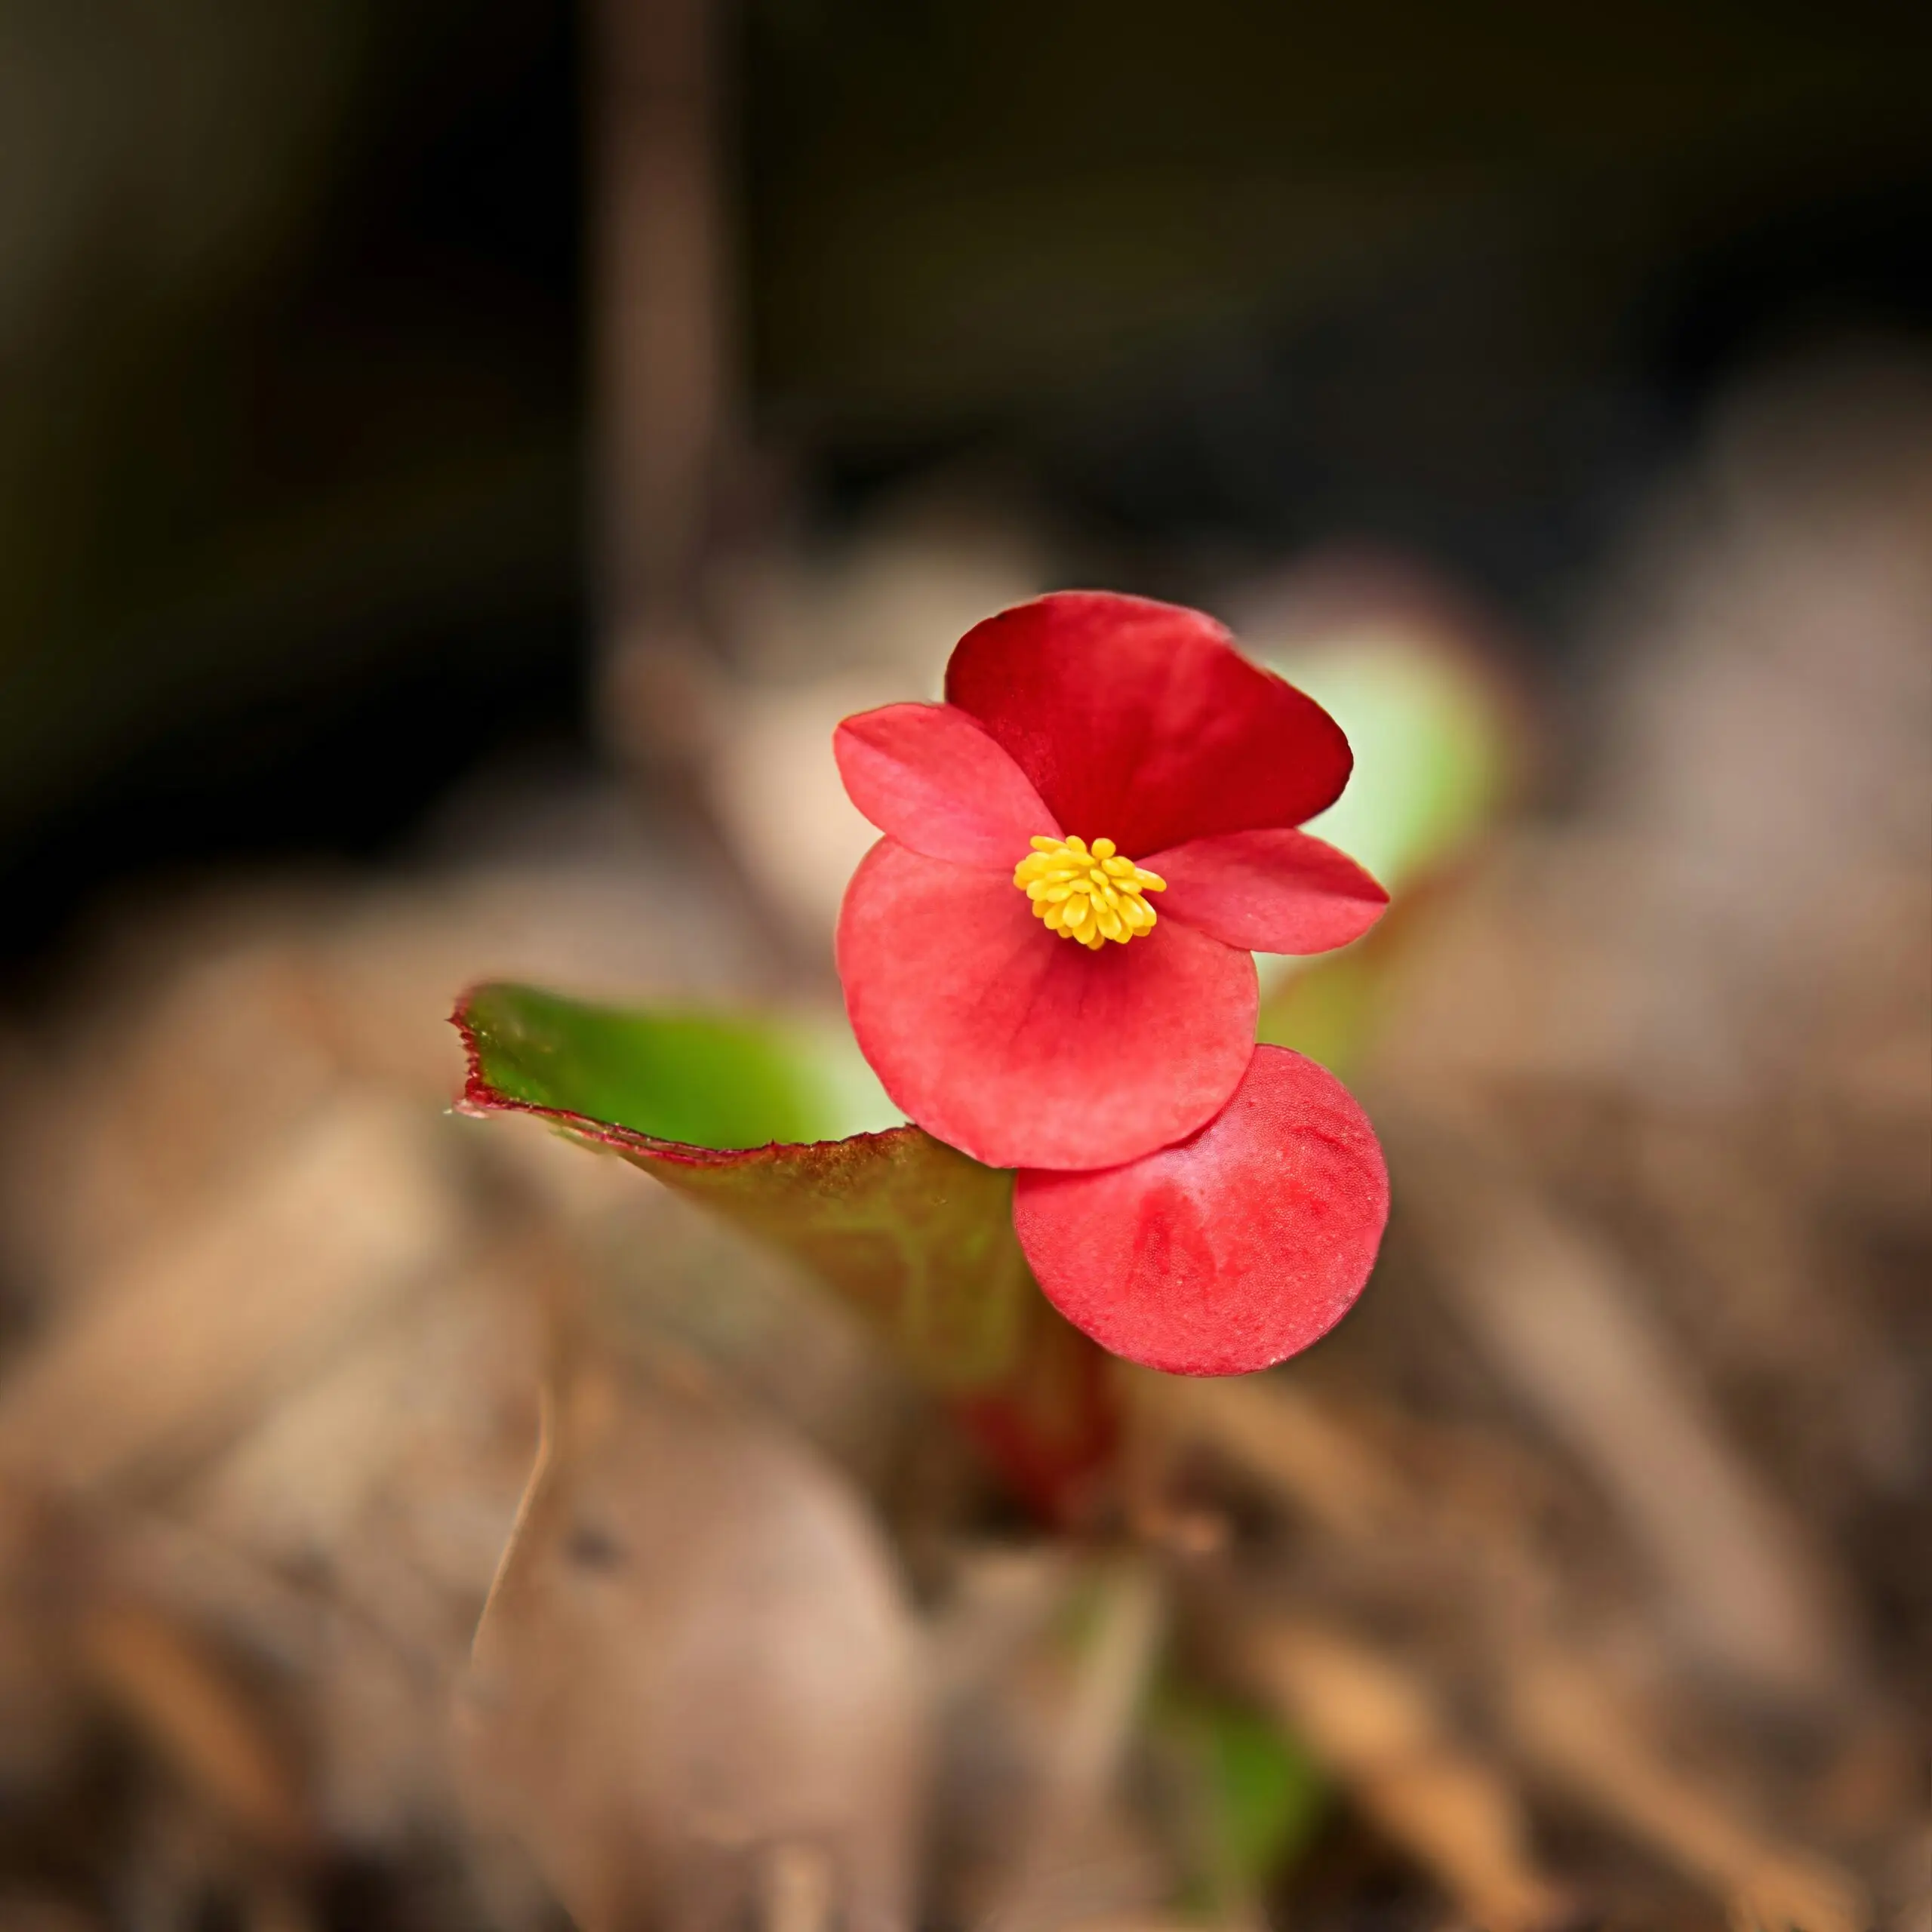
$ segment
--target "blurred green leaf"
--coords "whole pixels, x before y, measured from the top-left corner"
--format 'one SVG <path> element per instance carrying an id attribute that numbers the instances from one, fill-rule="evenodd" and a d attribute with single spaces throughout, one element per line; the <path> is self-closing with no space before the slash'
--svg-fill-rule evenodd
<path id="1" fill-rule="evenodd" d="M 1364 945 L 1315 961 L 1269 992 L 1260 1009 L 1257 1035 L 1262 1042 L 1290 1048 L 1310 1057 L 1345 1079 L 1351 1074 L 1371 1038 L 1378 1017 L 1383 947 Z"/>
<path id="2" fill-rule="evenodd" d="M 1152 1718 L 1155 1740 L 1184 1770 L 1191 1795 L 1195 1872 L 1190 1903 L 1224 1921 L 1256 1917 L 1265 1894 L 1278 1875 L 1306 1851 L 1319 1827 L 1327 1803 L 1327 1787 L 1311 1755 L 1278 1726 L 1241 1706 L 1171 1681 L 1158 1699 Z"/>
<path id="3" fill-rule="evenodd" d="M 1383 1014 L 1385 980 L 1410 926 L 1407 903 L 1450 869 L 1496 822 L 1517 783 L 1525 750 L 1521 703 L 1495 666 L 1428 629 L 1394 618 L 1295 651 L 1269 654 L 1266 662 L 1328 709 L 1349 737 L 1355 768 L 1342 798 L 1308 827 L 1362 863 L 1392 894 L 1392 913 L 1361 941 L 1318 958 L 1263 959 L 1260 1039 L 1301 1051 L 1346 1078 L 1372 1044 Z"/>
<path id="4" fill-rule="evenodd" d="M 1502 680 L 1478 658 L 1450 647 L 1426 631 L 1400 628 L 1392 626 L 1269 658 L 1271 666 L 1323 704 L 1345 731 L 1355 755 L 1355 772 L 1341 798 L 1307 828 L 1354 857 L 1393 892 L 1463 849 L 1491 822 L 1514 780 L 1520 731 Z"/>
<path id="5" fill-rule="evenodd" d="M 986 1168 L 911 1125 L 817 1141 L 838 1105 L 836 1083 L 824 1076 L 823 1048 L 808 1037 L 745 1020 L 606 1009 L 526 987 L 494 984 L 473 990 L 454 1016 L 471 1057 L 463 1111 L 534 1113 L 590 1145 L 613 1152 L 804 1265 L 875 1330 L 925 1383 L 954 1401 L 968 1426 L 1022 1490 L 1044 1500 L 1103 1453 L 1110 1438 L 1097 1350 L 1053 1312 L 1035 1284 L 1012 1228 L 1011 1172 Z"/>

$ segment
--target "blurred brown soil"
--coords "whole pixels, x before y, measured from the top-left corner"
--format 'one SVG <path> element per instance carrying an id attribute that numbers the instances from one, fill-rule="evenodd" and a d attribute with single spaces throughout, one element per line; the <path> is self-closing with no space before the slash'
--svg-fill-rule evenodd
<path id="1" fill-rule="evenodd" d="M 1384 1266 L 1334 1337 L 1281 1372 L 1225 1384 L 1121 1374 L 1131 1437 L 1117 1493 L 1081 1537 L 1033 1530 L 923 1396 L 811 1287 L 641 1178 L 519 1124 L 450 1117 L 460 1062 L 443 1015 L 465 983 L 506 975 L 641 1001 L 811 997 L 715 866 L 608 801 L 552 814 L 526 848 L 386 879 L 247 883 L 155 900 L 102 928 L 56 1009 L 16 1020 L 0 1053 L 0 1237 L 13 1294 L 0 1386 L 0 1928 L 553 1928 L 887 1926 L 1699 1928 L 1839 1932 L 1932 1926 L 1925 1760 L 1932 1728 L 1932 806 L 1924 756 L 1932 658 L 1932 403 L 1912 375 L 1869 368 L 1747 395 L 1598 600 L 1605 669 L 1583 774 L 1548 816 L 1510 827 L 1407 924 L 1357 1084 L 1388 1143 L 1397 1203 Z M 1331 1794 L 1306 1845 L 1272 1875 L 1210 1872 L 1194 1823 L 1221 1799 L 1161 1747 L 1154 1716 L 1177 1684 L 1262 1714 L 1311 1757 Z M 722 767 L 720 821 L 743 830 L 748 878 L 789 835 Z M 810 921 L 809 884 L 763 917 Z"/>

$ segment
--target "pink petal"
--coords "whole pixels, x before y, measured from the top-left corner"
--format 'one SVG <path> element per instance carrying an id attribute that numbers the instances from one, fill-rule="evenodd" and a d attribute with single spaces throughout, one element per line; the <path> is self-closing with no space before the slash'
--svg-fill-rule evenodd
<path id="1" fill-rule="evenodd" d="M 1299 831 L 1281 829 L 1246 831 L 1190 841 L 1140 861 L 1166 881 L 1167 890 L 1154 899 L 1162 915 L 1181 921 L 1229 945 L 1274 954 L 1312 954 L 1346 944 L 1370 929 L 1386 909 L 1389 895 L 1378 883 L 1353 860 L 1323 841 Z"/>
<path id="2" fill-rule="evenodd" d="M 1234 1091 L 1250 1058 L 1259 998 L 1250 957 L 1177 922 L 1096 952 L 1052 933 L 1033 916 L 1027 897 L 998 874 L 927 858 L 887 838 L 872 848 L 848 888 L 838 932 L 838 964 L 857 1041 L 893 1100 L 928 1131 L 990 1166 L 1109 1167 L 1183 1137 L 1211 1118 Z"/>
<path id="3" fill-rule="evenodd" d="M 1374 1130 L 1348 1091 L 1319 1065 L 1284 1048 L 1261 1045 L 1227 1109 L 1191 1139 L 1115 1169 L 1087 1174 L 1023 1171 L 1017 1178 L 1014 1217 L 1021 1244 L 1046 1295 L 1068 1319 L 1115 1354 L 1168 1373 L 1214 1376 L 1260 1371 L 1309 1346 L 1341 1319 L 1366 1282 L 1375 1260 L 1389 1206 L 1386 1172 Z"/>
<path id="4" fill-rule="evenodd" d="M 1352 761 L 1342 731 L 1314 700 L 1238 655 L 1223 626 L 1197 611 L 1137 598 L 1087 592 L 1056 593 L 1007 611 L 975 626 L 955 648 L 947 672 L 948 700 L 974 715 L 1012 756 L 1066 829 L 1090 839 L 1105 835 L 1134 858 L 1191 840 L 1238 830 L 1296 825 L 1332 802 L 1345 786 Z"/>
<path id="5" fill-rule="evenodd" d="M 1010 872 L 1027 854 L 1035 835 L 1057 835 L 1060 829 L 1025 774 L 974 718 L 954 706 L 908 703 L 886 706 L 844 719 L 834 734 L 835 752 L 848 795 L 867 820 L 902 844 L 927 857 Z"/>

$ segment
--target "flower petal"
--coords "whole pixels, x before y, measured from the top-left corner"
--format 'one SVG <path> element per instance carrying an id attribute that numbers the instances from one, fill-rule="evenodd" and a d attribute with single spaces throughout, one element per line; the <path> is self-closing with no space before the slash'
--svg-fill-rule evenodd
<path id="1" fill-rule="evenodd" d="M 1386 1170 L 1372 1128 L 1348 1091 L 1319 1065 L 1284 1048 L 1262 1045 L 1227 1109 L 1189 1140 L 1112 1170 L 1089 1174 L 1023 1171 L 1017 1178 L 1014 1218 L 1021 1244 L 1045 1294 L 1069 1321 L 1118 1355 L 1170 1373 L 1213 1376 L 1260 1371 L 1309 1346 L 1340 1320 L 1369 1278 L 1389 1206 Z"/>
<path id="2" fill-rule="evenodd" d="M 1097 952 L 1048 931 L 1011 881 L 983 870 L 929 859 L 886 838 L 872 849 L 849 886 L 838 931 L 838 958 L 848 1012 L 859 1044 L 894 1100 L 928 1131 L 990 1166 L 1110 1167 L 1183 1137 L 1211 1118 L 1235 1090 L 1251 1054 L 1259 997 L 1252 958 L 1177 922 Z"/>
<path id="3" fill-rule="evenodd" d="M 1198 611 L 1110 592 L 1057 592 L 1007 611 L 975 626 L 956 646 L 947 670 L 946 697 L 977 718 L 1015 760 L 1063 827 L 1088 838 L 1105 835 L 1134 857 L 1193 839 L 1253 828 L 1294 826 L 1327 807 L 1343 789 L 1352 758 L 1343 732 L 1314 700 L 1238 655 L 1224 628 Z"/>
<path id="4" fill-rule="evenodd" d="M 1370 929 L 1388 906 L 1388 894 L 1367 872 L 1333 846 L 1300 831 L 1281 829 L 1247 831 L 1192 841 L 1142 861 L 1167 883 L 1158 904 L 1163 915 L 1185 922 L 1229 945 L 1272 953 L 1312 954 L 1346 944 Z"/>
<path id="5" fill-rule="evenodd" d="M 975 719 L 955 706 L 907 703 L 888 706 L 845 719 L 835 731 L 834 750 L 847 791 L 864 817 L 902 844 L 926 857 L 1010 872 L 1028 854 L 1029 838 L 1036 835 L 1057 835 L 1060 828 L 1026 774 Z"/>

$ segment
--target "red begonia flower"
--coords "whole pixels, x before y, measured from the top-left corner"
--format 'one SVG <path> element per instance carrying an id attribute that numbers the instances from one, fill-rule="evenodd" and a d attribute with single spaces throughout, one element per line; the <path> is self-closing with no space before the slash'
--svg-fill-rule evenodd
<path id="1" fill-rule="evenodd" d="M 1017 1177 L 1014 1219 L 1020 1242 L 1043 1291 L 1069 1320 L 1112 1352 L 1168 1373 L 1214 1376 L 1263 1370 L 1312 1343 L 1341 1319 L 1365 1284 L 1375 1258 L 1389 1207 L 1386 1171 L 1372 1127 L 1347 1091 L 1319 1065 L 1284 1048 L 1261 1045 L 1227 1107 L 1192 1137 L 1123 1166 L 1098 1172 L 1022 1171 Z"/>
<path id="2" fill-rule="evenodd" d="M 1046 595 L 976 626 L 952 653 L 943 705 L 897 704 L 845 721 L 835 736 L 841 774 L 858 808 L 885 835 L 854 874 L 838 923 L 838 964 L 856 1038 L 894 1102 L 928 1132 L 994 1167 L 1110 1169 L 1193 1134 L 1232 1096 L 1251 1059 L 1258 998 L 1251 950 L 1312 953 L 1347 943 L 1374 924 L 1387 896 L 1352 860 L 1294 827 L 1334 801 L 1346 782 L 1352 758 L 1341 731 L 1313 700 L 1239 656 L 1222 626 L 1197 611 L 1107 592 Z"/>

